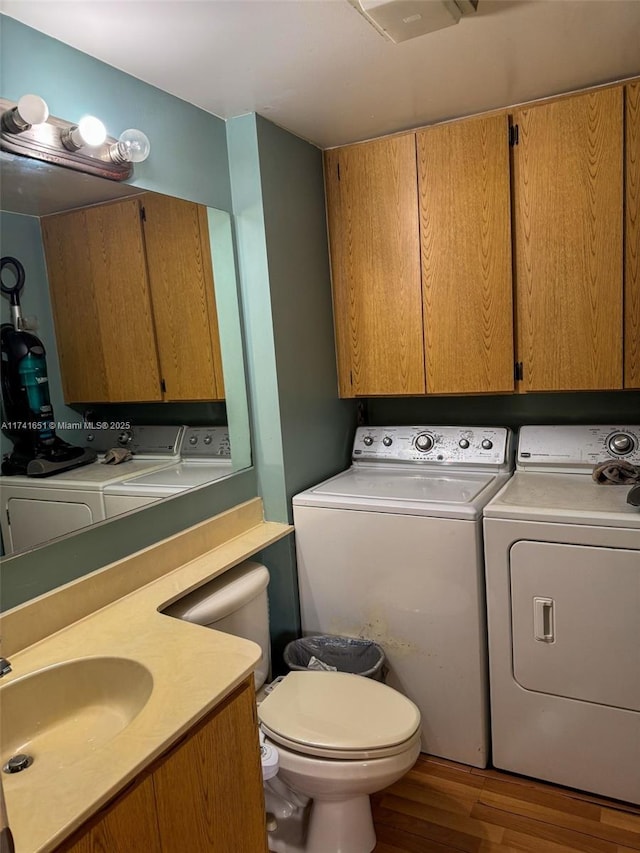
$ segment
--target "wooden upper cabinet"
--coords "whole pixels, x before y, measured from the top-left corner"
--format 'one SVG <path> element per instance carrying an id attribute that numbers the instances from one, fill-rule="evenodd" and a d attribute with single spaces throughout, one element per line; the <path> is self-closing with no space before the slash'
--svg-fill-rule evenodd
<path id="1" fill-rule="evenodd" d="M 325 155 L 325 167 L 336 339 L 340 396 L 417 395 L 425 393 L 425 384 L 415 134 L 408 134 L 327 151 Z"/>
<path id="2" fill-rule="evenodd" d="M 622 388 L 622 326 L 623 251 L 622 242 L 623 182 L 623 106 L 622 87 L 600 90 L 513 112 L 513 122 L 518 128 L 518 144 L 513 147 L 513 177 L 518 359 L 523 363 L 522 391 L 602 389 Z"/>
<path id="3" fill-rule="evenodd" d="M 143 196 L 43 218 L 42 227 L 65 401 L 74 403 L 216 400 L 225 398 L 206 207 L 150 193 Z"/>
<path id="4" fill-rule="evenodd" d="M 153 401 L 162 399 L 154 329 L 138 203 L 137 199 L 132 199 L 42 218 L 42 228 L 62 378 L 64 398 L 67 403 L 80 402 Z"/>
<path id="5" fill-rule="evenodd" d="M 640 388 L 640 82 L 625 86 L 626 114 L 626 176 L 625 199 L 626 218 L 625 223 L 625 347 L 624 384 L 626 388 Z"/>
<path id="6" fill-rule="evenodd" d="M 437 125 L 417 133 L 425 347 L 427 393 L 505 392 L 514 390 L 514 363 L 508 118 L 504 114 Z"/>
<path id="7" fill-rule="evenodd" d="M 143 225 L 147 256 L 148 271 L 161 372 L 165 388 L 164 398 L 171 401 L 224 399 L 224 393 L 220 347 L 206 209 L 201 205 L 157 194 L 145 194 L 141 200 L 144 211 Z"/>

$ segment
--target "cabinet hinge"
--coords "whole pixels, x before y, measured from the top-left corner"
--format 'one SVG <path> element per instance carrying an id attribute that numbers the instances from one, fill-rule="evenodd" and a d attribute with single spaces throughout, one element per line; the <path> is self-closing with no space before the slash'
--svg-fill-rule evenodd
<path id="1" fill-rule="evenodd" d="M 515 362 L 514 376 L 516 381 L 521 381 L 523 378 L 523 362 Z"/>
<path id="2" fill-rule="evenodd" d="M 140 206 L 140 215 L 141 221 L 145 222 L 146 220 L 146 210 L 144 206 Z"/>
<path id="3" fill-rule="evenodd" d="M 166 384 L 164 379 L 161 379 L 161 389 L 163 393 L 166 393 Z"/>
<path id="4" fill-rule="evenodd" d="M 513 147 L 519 144 L 519 128 L 518 124 L 509 126 L 509 145 Z"/>
<path id="5" fill-rule="evenodd" d="M 337 178 L 339 182 L 341 178 L 340 175 L 340 165 L 341 164 L 337 163 Z"/>

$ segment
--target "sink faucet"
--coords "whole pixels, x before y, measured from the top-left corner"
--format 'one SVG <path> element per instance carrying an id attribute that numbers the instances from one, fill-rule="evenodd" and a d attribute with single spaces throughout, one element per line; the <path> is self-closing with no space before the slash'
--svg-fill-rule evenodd
<path id="1" fill-rule="evenodd" d="M 11 672 L 12 668 L 10 662 L 6 659 L 0 656 L 0 677 L 1 677 Z"/>

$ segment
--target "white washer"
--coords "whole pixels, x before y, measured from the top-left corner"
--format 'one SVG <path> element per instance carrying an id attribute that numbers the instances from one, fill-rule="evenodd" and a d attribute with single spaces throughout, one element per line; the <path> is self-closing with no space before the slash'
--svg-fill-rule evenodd
<path id="1" fill-rule="evenodd" d="M 82 439 L 99 451 L 98 461 L 69 471 L 42 478 L 23 476 L 0 476 L 0 520 L 4 547 L 6 555 L 47 542 L 51 539 L 70 533 L 107 518 L 104 494 L 107 485 L 159 469 L 175 463 L 183 430 L 181 426 L 140 426 L 125 430 L 96 430 L 82 433 Z M 132 459 L 116 465 L 103 463 L 104 451 L 113 447 L 129 448 L 134 455 Z"/>
<path id="2" fill-rule="evenodd" d="M 511 432 L 505 428 L 409 427 L 360 427 L 355 434 L 352 468 L 292 498 L 303 634 L 329 634 L 368 638 L 384 647 L 389 667 L 387 683 L 412 699 L 420 709 L 423 730 L 422 747 L 426 752 L 480 767 L 486 766 L 488 755 L 488 697 L 484 581 L 482 551 L 482 508 L 511 474 Z"/>
<path id="3" fill-rule="evenodd" d="M 152 503 L 162 498 L 171 497 L 189 489 L 196 488 L 227 476 L 233 473 L 228 427 L 224 426 L 213 426 L 209 427 L 186 427 L 181 442 L 181 460 L 159 470 L 108 485 L 104 490 L 105 509 L 107 518 L 120 514 L 132 508 Z"/>
<path id="4" fill-rule="evenodd" d="M 630 486 L 596 484 L 591 476 L 594 465 L 609 458 L 623 459 L 640 467 L 640 427 L 608 426 L 544 427 L 522 427 L 519 437 L 516 474 L 485 508 L 485 552 L 489 637 L 493 763 L 499 768 L 628 801 L 640 803 L 640 511 L 625 502 Z"/>

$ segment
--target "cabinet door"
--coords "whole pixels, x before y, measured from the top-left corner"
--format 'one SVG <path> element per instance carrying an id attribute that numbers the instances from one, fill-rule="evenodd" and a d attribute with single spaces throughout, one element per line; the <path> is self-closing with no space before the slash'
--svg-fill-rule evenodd
<path id="1" fill-rule="evenodd" d="M 325 170 L 339 384 L 339 393 L 341 397 L 423 394 L 425 389 L 415 135 L 409 134 L 328 151 L 325 156 Z"/>
<path id="2" fill-rule="evenodd" d="M 142 782 L 138 783 L 131 789 L 127 789 L 116 801 L 94 817 L 90 823 L 56 849 L 56 853 L 142 853 L 161 853 L 162 849 L 156 821 L 154 793 L 151 777 L 147 776 Z"/>
<path id="3" fill-rule="evenodd" d="M 519 142 L 513 149 L 513 161 L 518 359 L 523 363 L 522 391 L 601 389 L 622 388 L 622 224 L 623 194 L 622 171 L 623 121 L 622 89 L 617 87 L 515 111 L 513 121 L 518 127 Z"/>
<path id="4" fill-rule="evenodd" d="M 161 372 L 165 387 L 165 401 L 224 399 L 217 317 L 215 304 L 213 274 L 206 215 L 206 209 L 199 205 L 170 197 L 155 194 L 143 196 L 145 241 Z"/>
<path id="5" fill-rule="evenodd" d="M 640 82 L 625 86 L 626 112 L 626 183 L 625 206 L 626 211 L 625 230 L 625 350 L 624 384 L 626 388 L 640 388 Z"/>
<path id="6" fill-rule="evenodd" d="M 214 853 L 264 853 L 267 849 L 265 812 L 253 684 L 252 680 L 222 704 L 198 730 L 172 752 L 153 774 L 158 819 L 163 853 L 183 853 L 187 851 Z"/>
<path id="7" fill-rule="evenodd" d="M 499 392 L 513 391 L 514 373 L 508 122 L 506 114 L 443 124 L 417 133 L 427 393 Z"/>
<path id="8" fill-rule="evenodd" d="M 161 399 L 160 381 L 141 227 L 138 200 L 128 200 L 43 218 L 42 227 L 65 401 L 69 403 L 81 402 L 153 401 Z"/>

